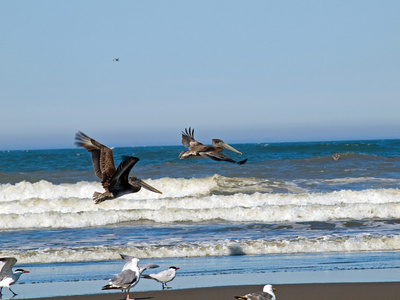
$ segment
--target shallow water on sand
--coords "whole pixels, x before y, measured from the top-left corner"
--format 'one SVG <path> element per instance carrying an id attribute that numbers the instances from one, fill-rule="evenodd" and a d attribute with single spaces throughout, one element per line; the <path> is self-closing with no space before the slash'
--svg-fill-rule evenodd
<path id="1" fill-rule="evenodd" d="M 208 257 L 141 260 L 141 263 L 155 262 L 160 265 L 159 269 L 148 270 L 144 273 L 158 272 L 157 270 L 165 269 L 173 264 L 180 267 L 177 277 L 168 285 L 174 289 L 183 289 L 201 287 L 240 285 L 263 285 L 267 283 L 278 284 L 311 283 L 371 282 L 398 282 L 400 274 L 400 255 L 396 252 L 385 252 L 383 253 L 352 253 L 344 254 L 336 253 L 312 255 L 306 254 L 247 256 Z M 114 274 L 119 273 L 124 263 L 122 260 L 114 261 L 73 263 L 37 264 L 22 266 L 32 272 L 24 276 L 24 284 L 18 284 L 12 289 L 19 294 L 16 298 L 32 298 L 103 293 L 100 288 L 108 282 L 108 278 Z M 132 291 L 140 291 L 161 290 L 161 284 L 151 280 L 141 279 L 138 285 L 134 287 Z M 120 293 L 120 291 L 106 291 L 106 293 Z M 9 295 L 5 288 L 5 296 Z"/>

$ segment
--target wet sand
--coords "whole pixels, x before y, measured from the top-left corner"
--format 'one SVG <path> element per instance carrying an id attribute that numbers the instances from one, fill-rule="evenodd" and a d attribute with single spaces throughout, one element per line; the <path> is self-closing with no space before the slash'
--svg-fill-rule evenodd
<path id="1" fill-rule="evenodd" d="M 384 283 L 337 283 L 315 284 L 291 284 L 275 285 L 277 300 L 318 300 L 322 299 L 327 300 L 356 300 L 375 299 L 396 300 L 400 299 L 400 282 L 388 282 Z M 154 299 L 171 300 L 202 300 L 206 299 L 225 300 L 233 300 L 235 295 L 243 295 L 250 292 L 261 291 L 263 287 L 262 285 L 248 285 L 244 286 L 230 286 L 203 288 L 156 291 L 138 292 L 133 288 L 129 296 L 138 300 Z M 121 300 L 125 298 L 123 293 L 105 293 L 99 294 L 55 297 L 49 298 L 35 298 L 38 299 L 69 300 Z"/>

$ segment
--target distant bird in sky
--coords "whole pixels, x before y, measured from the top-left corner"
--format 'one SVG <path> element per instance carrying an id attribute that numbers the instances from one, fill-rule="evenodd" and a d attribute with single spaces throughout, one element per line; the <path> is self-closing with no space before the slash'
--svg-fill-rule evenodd
<path id="1" fill-rule="evenodd" d="M 149 264 L 139 267 L 138 262 L 139 264 L 139 259 L 132 256 L 125 255 L 120 253 L 121 258 L 125 260 L 125 264 L 121 272 L 110 280 L 108 284 L 102 287 L 102 290 L 119 289 L 123 290 L 125 294 L 126 300 L 136 300 L 134 299 L 130 299 L 129 294 L 130 289 L 136 285 L 139 281 L 141 272 L 145 270 L 151 268 L 155 268 L 159 266 L 154 264 Z"/>
<path id="2" fill-rule="evenodd" d="M 31 272 L 21 269 L 16 269 L 13 273 L 12 268 L 16 263 L 17 259 L 13 257 L 2 257 L 4 258 L 0 258 L 0 299 L 2 295 L 2 290 L 5 286 L 6 287 L 12 292 L 14 296 L 18 294 L 11 290 L 10 285 L 11 285 L 15 284 L 23 273 L 29 273 Z"/>
<path id="3" fill-rule="evenodd" d="M 241 165 L 245 163 L 247 159 L 238 162 L 232 159 L 221 153 L 225 148 L 232 151 L 237 153 L 242 154 L 242 153 L 225 143 L 220 139 L 213 139 L 212 142 L 213 146 L 205 145 L 195 140 L 194 135 L 194 129 L 189 128 L 182 132 L 182 144 L 190 149 L 187 151 L 182 151 L 179 155 L 180 160 L 185 159 L 191 156 L 198 156 L 211 159 L 217 161 L 224 161 L 234 163 Z"/>
<path id="4" fill-rule="evenodd" d="M 272 285 L 268 284 L 264 286 L 263 291 L 264 292 L 255 292 L 247 294 L 243 296 L 233 296 L 237 299 L 252 300 L 276 300 L 276 297 L 274 293 L 275 289 Z"/>
<path id="5" fill-rule="evenodd" d="M 168 287 L 167 282 L 169 282 L 173 280 L 175 278 L 176 274 L 176 270 L 180 269 L 179 268 L 174 266 L 172 266 L 168 269 L 155 274 L 143 275 L 141 276 L 144 278 L 149 279 L 153 279 L 161 283 L 162 283 L 162 288 L 164 291 L 165 287 L 168 289 L 171 287 Z"/>
<path id="6" fill-rule="evenodd" d="M 149 185 L 136 177 L 129 177 L 129 173 L 134 165 L 139 161 L 139 158 L 129 156 L 124 158 L 116 170 L 114 163 L 112 150 L 106 146 L 89 137 L 80 131 L 75 135 L 76 145 L 84 148 L 91 153 L 93 166 L 96 175 L 100 180 L 105 191 L 104 193 L 94 192 L 93 197 L 96 205 L 106 200 L 114 199 L 127 194 L 139 192 L 142 187 L 153 192 L 162 194 L 163 193 Z"/>
<path id="7" fill-rule="evenodd" d="M 118 62 L 120 59 L 119 58 L 115 58 L 112 60 Z"/>
<path id="8" fill-rule="evenodd" d="M 337 153 L 336 153 L 332 155 L 332 158 L 336 161 L 340 159 L 340 155 Z"/>

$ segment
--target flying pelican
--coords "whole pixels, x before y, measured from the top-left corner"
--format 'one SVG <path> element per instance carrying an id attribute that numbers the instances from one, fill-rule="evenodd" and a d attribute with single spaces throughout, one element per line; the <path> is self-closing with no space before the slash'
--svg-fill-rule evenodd
<path id="1" fill-rule="evenodd" d="M 208 146 L 201 143 L 194 139 L 194 129 L 189 128 L 184 130 L 186 131 L 182 132 L 182 144 L 190 149 L 187 151 L 182 151 L 179 155 L 180 160 L 185 159 L 191 156 L 199 156 L 211 159 L 217 161 L 225 161 L 242 165 L 248 160 L 246 159 L 238 162 L 228 157 L 221 153 L 225 148 L 232 151 L 241 154 L 243 154 L 226 143 L 219 139 L 213 139 L 212 142 L 213 146 Z"/>
<path id="2" fill-rule="evenodd" d="M 131 193 L 136 193 L 143 187 L 150 191 L 161 194 L 162 192 L 147 184 L 140 179 L 133 177 L 128 177 L 131 169 L 140 159 L 136 157 L 124 157 L 124 160 L 120 164 L 116 170 L 115 168 L 112 150 L 106 146 L 89 137 L 80 131 L 75 135 L 76 145 L 84 148 L 91 153 L 93 166 L 96 175 L 100 180 L 105 191 L 104 193 L 94 192 L 93 197 L 96 205 L 106 200 L 112 199 Z"/>
<path id="3" fill-rule="evenodd" d="M 264 292 L 257 292 L 249 293 L 243 296 L 233 296 L 237 299 L 254 300 L 276 300 L 276 297 L 274 293 L 275 289 L 272 285 L 268 284 L 264 286 L 263 291 Z"/>
<path id="4" fill-rule="evenodd" d="M 129 290 L 136 285 L 139 281 L 140 275 L 144 270 L 152 268 L 156 268 L 159 266 L 154 264 L 149 264 L 141 266 L 138 265 L 139 259 L 132 256 L 125 255 L 120 253 L 121 258 L 125 260 L 126 262 L 121 272 L 110 280 L 108 284 L 102 287 L 102 290 L 115 289 L 120 289 L 124 290 L 126 296 L 126 300 L 135 300 L 129 298 Z"/>
<path id="5" fill-rule="evenodd" d="M 13 257 L 2 257 L 4 258 L 0 258 L 0 299 L 2 295 L 2 291 L 3 287 L 7 287 L 13 294 L 14 296 L 18 294 L 11 290 L 10 285 L 11 285 L 15 284 L 23 273 L 29 273 L 31 272 L 21 269 L 16 269 L 13 273 L 12 268 L 16 263 L 17 259 Z"/>
<path id="6" fill-rule="evenodd" d="M 173 280 L 175 278 L 176 274 L 176 270 L 180 269 L 179 268 L 174 266 L 172 266 L 168 269 L 155 274 L 143 275 L 141 276 L 144 278 L 149 279 L 153 279 L 157 281 L 158 282 L 162 283 L 162 289 L 164 290 L 166 286 L 167 289 L 171 288 L 167 285 L 167 282 L 169 282 Z"/>

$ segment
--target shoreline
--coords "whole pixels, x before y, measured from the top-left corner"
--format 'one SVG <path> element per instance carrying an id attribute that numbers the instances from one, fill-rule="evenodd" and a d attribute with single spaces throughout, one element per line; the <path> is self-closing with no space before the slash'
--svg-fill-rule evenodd
<path id="1" fill-rule="evenodd" d="M 239 288 L 243 288 L 250 292 L 262 290 L 263 285 L 268 283 L 278 287 L 300 286 L 305 287 L 313 287 L 326 285 L 328 287 L 340 285 L 348 286 L 353 284 L 361 286 L 380 285 L 395 287 L 400 280 L 400 268 L 395 268 L 391 269 L 352 270 L 340 271 L 319 271 L 297 272 L 274 272 L 230 274 L 220 274 L 193 276 L 180 276 L 168 284 L 172 289 L 161 291 L 161 284 L 153 280 L 141 279 L 138 285 L 131 289 L 131 293 L 135 295 L 139 293 L 138 299 L 152 299 L 161 295 L 166 296 L 165 292 L 172 293 L 184 293 L 182 291 L 204 291 L 208 294 L 214 293 L 216 289 L 227 289 L 231 291 L 226 294 L 232 293 L 236 293 L 232 287 Z M 83 280 L 63 282 L 20 282 L 11 288 L 18 294 L 14 299 L 59 299 L 80 300 L 84 297 L 103 297 L 104 299 L 124 299 L 124 294 L 119 290 L 101 291 L 101 287 L 107 283 L 108 279 L 102 280 Z M 3 289 L 3 299 L 8 299 L 13 295 L 7 289 Z M 154 296 L 145 296 L 154 293 Z M 396 290 L 399 292 L 396 296 L 400 295 L 400 290 Z M 165 294 L 157 294 L 160 292 Z"/>
<path id="2" fill-rule="evenodd" d="M 321 299 L 328 300 L 357 300 L 374 299 L 397 300 L 400 294 L 400 282 L 366 282 L 364 283 L 318 283 L 296 284 L 277 284 L 273 286 L 277 289 L 275 293 L 277 300 L 303 300 L 317 300 Z M 139 300 L 149 299 L 176 300 L 202 300 L 206 299 L 233 300 L 235 295 L 241 295 L 262 290 L 263 285 L 245 285 L 241 286 L 225 286 L 187 289 L 135 292 L 133 287 L 129 297 Z M 42 298 L 24 298 L 27 299 L 34 299 L 75 300 L 117 300 L 124 299 L 124 292 L 117 293 L 106 293 L 86 295 L 65 296 Z M 15 299 L 19 299 L 17 295 Z"/>

